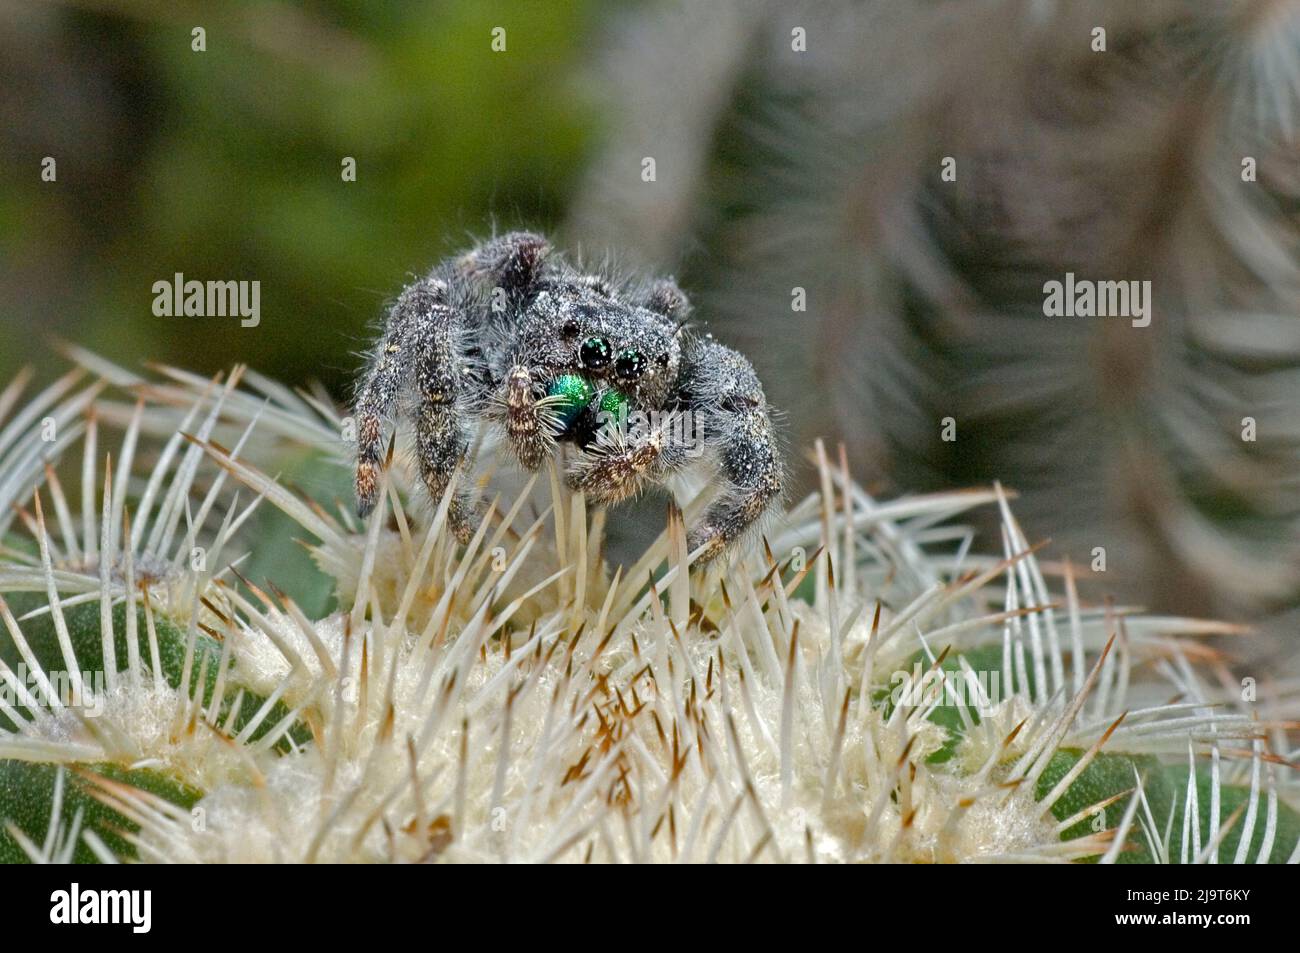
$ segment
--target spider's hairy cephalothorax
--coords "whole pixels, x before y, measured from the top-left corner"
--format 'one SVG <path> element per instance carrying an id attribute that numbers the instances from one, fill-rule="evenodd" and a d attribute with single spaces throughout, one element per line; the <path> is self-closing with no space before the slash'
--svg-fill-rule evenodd
<path id="1" fill-rule="evenodd" d="M 383 458 L 385 419 L 396 409 L 413 424 L 419 471 L 433 500 L 440 500 L 483 422 L 500 427 L 520 464 L 533 471 L 550 459 L 561 441 L 575 447 L 567 468 L 568 483 L 598 505 L 620 501 L 699 462 L 713 467 L 719 491 L 689 535 L 690 549 L 702 548 L 701 561 L 715 557 L 741 538 L 780 497 L 784 481 L 783 465 L 762 386 L 749 362 L 736 351 L 687 330 L 690 303 L 671 278 L 634 284 L 576 270 L 536 234 L 510 232 L 442 264 L 403 291 L 392 308 L 360 383 L 356 404 L 358 427 L 357 497 L 360 514 L 367 516 L 375 504 Z M 480 517 L 463 478 L 449 509 L 449 524 L 460 538 L 469 539 Z"/>

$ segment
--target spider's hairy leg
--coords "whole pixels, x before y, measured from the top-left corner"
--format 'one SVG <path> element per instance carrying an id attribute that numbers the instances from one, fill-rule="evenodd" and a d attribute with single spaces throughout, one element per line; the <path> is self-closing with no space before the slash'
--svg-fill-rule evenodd
<path id="1" fill-rule="evenodd" d="M 384 425 L 415 364 L 421 345 L 415 328 L 436 307 L 445 306 L 447 286 L 435 279 L 425 279 L 405 289 L 389 313 L 384 333 L 370 358 L 359 388 L 355 404 L 357 424 L 358 455 L 355 482 L 359 516 L 365 518 L 374 509 L 383 465 L 384 442 L 383 435 Z"/>
<path id="2" fill-rule="evenodd" d="M 451 402 L 433 400 L 426 397 L 419 405 L 416 423 L 416 446 L 420 475 L 434 504 L 440 503 L 456 468 L 466 457 L 470 440 L 463 418 Z M 460 482 L 449 505 L 447 517 L 451 530 L 461 542 L 469 542 L 478 524 L 478 518 L 467 481 Z"/>
<path id="3" fill-rule="evenodd" d="M 762 388 L 748 361 L 732 349 L 710 342 L 702 349 L 703 367 L 696 364 L 704 386 L 697 386 L 696 394 L 709 395 L 695 404 L 694 413 L 699 414 L 705 439 L 717 455 L 718 477 L 724 484 L 698 522 L 688 533 L 689 551 L 704 547 L 697 561 L 701 563 L 714 559 L 734 544 L 778 502 L 784 491 L 785 477 L 783 459 Z"/>
<path id="4" fill-rule="evenodd" d="M 460 375 L 465 371 L 456 343 L 461 330 L 458 312 L 443 304 L 433 306 L 411 334 L 418 339 L 417 365 L 414 372 L 415 402 L 411 412 L 415 423 L 416 451 L 419 472 L 434 505 L 440 502 L 457 468 L 467 458 L 474 430 L 468 409 L 475 397 Z M 464 543 L 472 537 L 478 522 L 468 479 L 459 483 L 448 508 L 448 523 L 454 534 Z"/>
<path id="5" fill-rule="evenodd" d="M 728 485 L 709 507 L 685 539 L 690 551 L 706 546 L 697 561 L 703 563 L 719 555 L 741 537 L 780 497 L 785 480 L 770 421 L 761 413 L 750 413 L 735 421 L 736 430 L 721 449 L 722 475 Z"/>
<path id="6" fill-rule="evenodd" d="M 685 322 L 690 316 L 692 307 L 686 295 L 672 278 L 657 279 L 651 286 L 642 302 L 644 306 L 674 322 Z"/>
<path id="7" fill-rule="evenodd" d="M 701 546 L 706 547 L 697 561 L 703 563 L 721 554 L 757 522 L 782 495 L 784 487 L 783 467 L 770 420 L 765 412 L 754 409 L 733 414 L 730 432 L 719 449 L 720 475 L 727 484 L 688 535 L 688 548 L 692 551 Z"/>
<path id="8" fill-rule="evenodd" d="M 512 298 L 526 294 L 542 273 L 551 252 L 551 246 L 543 236 L 527 232 L 511 232 L 483 243 L 457 260 L 457 266 L 461 273 L 472 280 L 485 280 L 502 289 Z"/>

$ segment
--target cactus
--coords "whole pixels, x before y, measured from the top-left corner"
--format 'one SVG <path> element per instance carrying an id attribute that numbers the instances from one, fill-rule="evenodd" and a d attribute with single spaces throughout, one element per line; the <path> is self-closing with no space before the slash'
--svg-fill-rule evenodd
<path id="1" fill-rule="evenodd" d="M 73 349 L 80 370 L 0 424 L 0 501 L 9 512 L 0 562 L 0 816 L 0 858 L 40 861 L 875 861 L 1282 862 L 1300 857 L 1300 836 L 1287 735 L 1300 707 L 1294 685 L 1261 681 L 1258 702 L 1238 684 L 1212 636 L 1241 634 L 1234 626 L 1085 601 L 1096 580 L 1030 545 L 1001 486 L 877 501 L 816 444 L 818 487 L 731 566 L 690 567 L 683 525 L 706 500 L 669 501 L 665 528 L 634 565 L 607 567 L 602 556 L 606 514 L 569 492 L 554 470 L 495 500 L 477 535 L 463 547 L 447 530 L 448 497 L 427 507 L 405 454 L 396 447 L 377 511 L 363 524 L 332 487 L 346 486 L 351 425 L 322 394 L 292 391 L 238 367 L 211 382 L 166 367 L 149 380 Z M 977 556 L 959 518 L 990 508 L 1003 528 L 1004 552 Z M 285 534 L 301 538 L 314 566 L 308 579 L 256 554 Z M 311 609 L 302 595 L 324 578 L 337 605 Z M 0 416 L 17 408 L 22 381 L 0 393 Z M 63 433 L 43 443 L 36 420 L 55 415 Z M 270 476 L 298 470 L 304 487 Z"/>

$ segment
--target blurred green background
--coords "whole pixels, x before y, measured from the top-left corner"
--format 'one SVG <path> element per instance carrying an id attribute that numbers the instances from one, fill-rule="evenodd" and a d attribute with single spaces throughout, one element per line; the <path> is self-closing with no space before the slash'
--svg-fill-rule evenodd
<path id="1" fill-rule="evenodd" d="M 346 397 L 369 326 L 408 277 L 492 226 L 551 228 L 559 218 L 600 126 L 575 75 L 602 17 L 616 13 L 621 5 L 578 0 L 532 3 L 449 0 L 427 3 L 314 2 L 122 3 L 106 2 L 0 4 L 0 176 L 0 381 L 25 364 L 56 366 L 50 339 L 72 339 L 130 367 L 153 360 L 211 373 L 239 360 L 295 385 L 318 377 L 339 397 Z M 236 319 L 153 316 L 151 285 L 176 273 L 197 279 L 260 280 L 262 324 L 245 330 Z M 56 182 L 40 180 L 45 155 L 57 160 Z M 506 28 L 506 53 L 492 51 L 492 29 Z M 356 182 L 342 181 L 342 160 L 356 158 Z M 205 29 L 206 52 L 192 51 L 191 29 Z"/>
<path id="2" fill-rule="evenodd" d="M 1004 482 L 1029 536 L 1082 564 L 1107 551 L 1106 592 L 1138 605 L 1255 622 L 1293 638 L 1300 610 L 1300 148 L 1300 0 L 815 0 L 438 0 L 423 2 L 0 0 L 0 382 L 28 363 L 46 380 L 64 364 L 48 342 L 71 339 L 131 368 L 150 360 L 212 373 L 239 361 L 295 387 L 317 379 L 344 401 L 373 326 L 408 279 L 493 230 L 527 227 L 552 233 L 559 247 L 678 277 L 709 330 L 753 359 L 790 451 L 792 500 L 810 487 L 806 453 L 818 437 L 843 446 L 856 479 L 883 495 Z M 1152 323 L 1045 317 L 1043 283 L 1067 275 L 1152 283 Z M 242 329 L 238 318 L 154 317 L 152 285 L 179 272 L 192 279 L 260 281 L 261 326 Z M 990 510 L 979 548 L 1002 548 Z M 646 503 L 644 526 L 662 526 L 663 500 Z M 57 159 L 57 182 L 41 181 L 43 157 Z M 344 157 L 356 159 L 356 182 L 341 178 Z M 194 27 L 204 27 L 206 51 L 192 50 Z M 641 177 L 646 156 L 658 163 L 653 183 Z M 1258 165 L 1257 178 L 1242 178 L 1243 155 Z M 1258 440 L 1242 437 L 1245 419 L 1258 422 Z M 505 52 L 492 50 L 496 27 L 505 29 Z M 1093 48 L 1101 24 L 1110 45 Z"/>

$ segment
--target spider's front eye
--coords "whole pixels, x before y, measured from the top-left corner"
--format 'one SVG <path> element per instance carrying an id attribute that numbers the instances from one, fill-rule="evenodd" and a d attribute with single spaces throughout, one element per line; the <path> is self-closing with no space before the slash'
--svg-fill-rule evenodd
<path id="1" fill-rule="evenodd" d="M 604 367 L 610 360 L 612 350 L 607 340 L 601 337 L 590 337 L 582 345 L 580 351 L 580 359 L 583 365 L 589 368 L 598 369 Z"/>
<path id="2" fill-rule="evenodd" d="M 568 319 L 563 324 L 561 330 L 562 335 L 567 338 L 572 338 L 577 335 L 579 328 L 578 322 L 572 319 Z"/>
<path id="3" fill-rule="evenodd" d="M 625 379 L 637 378 L 641 372 L 645 363 L 643 355 L 634 349 L 626 349 L 620 353 L 615 365 L 615 370 L 618 376 Z"/>

